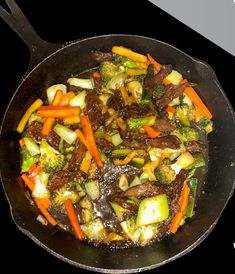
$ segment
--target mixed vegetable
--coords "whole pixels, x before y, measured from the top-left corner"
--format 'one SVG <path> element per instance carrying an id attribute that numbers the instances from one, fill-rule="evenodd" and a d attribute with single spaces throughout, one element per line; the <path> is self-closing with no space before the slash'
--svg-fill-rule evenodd
<path id="1" fill-rule="evenodd" d="M 91 56 L 97 63 L 97 67 L 76 77 L 67 79 L 66 83 L 61 83 L 48 87 L 46 94 L 47 100 L 37 99 L 27 110 L 19 123 L 17 130 L 22 136 L 19 142 L 21 158 L 21 176 L 30 191 L 30 198 L 37 206 L 41 212 L 36 219 L 44 225 L 50 224 L 74 233 L 78 240 L 87 240 L 95 244 L 106 244 L 118 247 L 127 247 L 131 245 L 144 246 L 171 233 L 175 234 L 186 218 L 191 218 L 194 214 L 199 182 L 196 174 L 206 163 L 205 136 L 212 131 L 212 115 L 194 89 L 195 84 L 190 83 L 170 65 L 161 65 L 149 55 L 143 55 L 121 46 L 113 46 L 111 52 L 92 51 Z"/>

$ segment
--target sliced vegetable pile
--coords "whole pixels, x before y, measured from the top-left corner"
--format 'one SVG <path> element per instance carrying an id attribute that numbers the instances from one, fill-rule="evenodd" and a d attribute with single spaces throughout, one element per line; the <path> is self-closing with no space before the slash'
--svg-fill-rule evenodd
<path id="1" fill-rule="evenodd" d="M 16 130 L 23 135 L 20 140 L 21 168 L 22 178 L 30 191 L 28 198 L 35 203 L 41 212 L 36 219 L 45 225 L 50 224 L 74 233 L 75 237 L 80 240 L 87 240 L 95 244 L 106 244 L 117 247 L 127 247 L 131 245 L 139 245 L 144 246 L 171 233 L 175 234 L 186 218 L 191 218 L 194 214 L 199 182 L 195 172 L 205 165 L 206 147 L 205 136 L 212 131 L 212 115 L 194 89 L 195 84 L 190 83 L 170 65 L 161 65 L 149 55 L 143 55 L 121 46 L 114 46 L 111 52 L 92 51 L 91 55 L 99 66 L 76 78 L 69 78 L 66 83 L 56 84 L 46 90 L 47 100 L 38 99 L 27 109 Z"/>

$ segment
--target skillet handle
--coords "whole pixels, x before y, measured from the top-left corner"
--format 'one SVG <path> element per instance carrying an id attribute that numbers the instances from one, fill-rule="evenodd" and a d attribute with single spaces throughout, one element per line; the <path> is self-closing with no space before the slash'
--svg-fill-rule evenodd
<path id="1" fill-rule="evenodd" d="M 14 0 L 5 0 L 7 4 L 10 9 L 11 13 L 8 13 L 5 9 L 0 6 L 0 16 L 18 35 L 26 44 L 30 51 L 30 62 L 28 67 L 28 71 L 32 70 L 36 65 L 49 55 L 54 52 L 58 49 L 63 45 L 50 43 L 45 41 L 40 38 L 31 25 L 19 7 Z"/>

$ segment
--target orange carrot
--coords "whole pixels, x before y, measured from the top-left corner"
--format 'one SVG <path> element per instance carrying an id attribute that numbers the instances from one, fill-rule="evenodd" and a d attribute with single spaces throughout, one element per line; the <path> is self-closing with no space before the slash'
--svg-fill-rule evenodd
<path id="1" fill-rule="evenodd" d="M 94 71 L 96 72 L 93 72 L 92 76 L 94 77 L 92 78 L 100 78 L 101 76 L 99 72 L 98 71 Z"/>
<path id="2" fill-rule="evenodd" d="M 21 148 L 25 145 L 25 141 L 23 137 L 22 139 L 19 140 L 19 144 Z"/>
<path id="3" fill-rule="evenodd" d="M 71 225 L 77 238 L 80 240 L 84 239 L 84 234 L 82 230 L 81 229 L 76 213 L 74 209 L 74 207 L 71 201 L 69 199 L 65 201 L 65 208 Z"/>
<path id="4" fill-rule="evenodd" d="M 208 108 L 206 106 L 202 101 L 201 99 L 196 92 L 192 87 L 186 87 L 184 91 L 184 92 L 191 100 L 203 113 L 209 120 L 212 119 L 212 115 Z"/>
<path id="5" fill-rule="evenodd" d="M 32 193 L 34 189 L 34 184 L 33 179 L 32 179 L 28 176 L 26 174 L 22 174 L 21 178 L 23 179 L 26 185 L 30 190 Z M 47 198 L 34 198 L 35 201 L 37 205 L 40 204 L 46 209 L 51 205 L 51 201 Z"/>
<path id="6" fill-rule="evenodd" d="M 172 83 L 166 78 L 163 79 L 163 84 L 166 85 L 168 85 Z"/>
<path id="7" fill-rule="evenodd" d="M 30 179 L 35 177 L 36 175 L 42 171 L 42 167 L 38 165 L 34 164 L 30 167 L 30 168 L 28 172 L 28 176 Z"/>
<path id="8" fill-rule="evenodd" d="M 41 212 L 51 225 L 55 226 L 57 223 L 58 222 L 54 219 L 43 205 L 41 202 L 41 200 L 38 201 L 38 199 L 35 199 L 35 202 Z"/>
<path id="9" fill-rule="evenodd" d="M 171 233 L 176 233 L 185 214 L 186 209 L 187 207 L 190 190 L 190 189 L 186 183 L 185 183 L 182 190 L 180 199 L 179 204 L 180 209 L 178 213 L 175 216 L 172 221 L 169 229 Z"/>
<path id="10" fill-rule="evenodd" d="M 79 129 L 75 130 L 75 131 L 80 140 L 85 146 L 89 151 L 89 145 L 84 135 L 80 129 Z"/>
<path id="11" fill-rule="evenodd" d="M 189 86 L 184 89 L 184 92 L 189 98 L 209 120 L 212 119 L 212 115 L 211 113 L 205 104 L 204 104 L 199 96 L 193 88 L 194 87 Z M 183 79 L 181 82 L 181 84 L 187 82 L 187 79 Z"/>
<path id="12" fill-rule="evenodd" d="M 45 118 L 43 124 L 43 126 L 41 132 L 42 134 L 48 136 L 50 132 L 53 125 L 55 121 L 55 118 Z M 51 104 L 53 106 L 58 106 L 60 103 L 62 99 L 63 95 L 63 91 L 61 90 L 57 90 L 54 96 L 53 100 Z"/>
<path id="13" fill-rule="evenodd" d="M 154 65 L 154 68 L 156 71 L 157 72 L 160 70 L 161 66 L 158 62 L 154 60 L 150 54 L 147 54 L 148 59 L 150 62 L 150 63 Z"/>
<path id="14" fill-rule="evenodd" d="M 80 107 L 60 106 L 43 106 L 38 109 L 37 114 L 40 117 L 49 118 L 47 117 L 56 118 L 64 118 L 78 116 L 80 113 Z"/>
<path id="15" fill-rule="evenodd" d="M 172 112 L 172 113 L 176 112 L 176 109 L 172 106 L 167 106 L 166 111 L 168 112 Z"/>
<path id="16" fill-rule="evenodd" d="M 59 105 L 61 106 L 65 106 L 69 105 L 69 101 L 74 97 L 75 97 L 75 95 L 73 91 L 69 91 L 68 93 L 64 94 L 61 101 Z"/>
<path id="17" fill-rule="evenodd" d="M 149 137 L 154 138 L 156 138 L 160 133 L 160 131 L 155 131 L 152 127 L 148 126 L 143 126 L 144 129 L 149 136 Z"/>
<path id="18" fill-rule="evenodd" d="M 89 150 L 91 154 L 96 162 L 99 168 L 101 168 L 103 167 L 103 163 L 100 158 L 100 154 L 97 147 L 93 133 L 93 131 L 90 123 L 89 118 L 88 116 L 81 116 L 80 118 L 81 124 L 83 128 L 84 133 L 89 147 Z"/>

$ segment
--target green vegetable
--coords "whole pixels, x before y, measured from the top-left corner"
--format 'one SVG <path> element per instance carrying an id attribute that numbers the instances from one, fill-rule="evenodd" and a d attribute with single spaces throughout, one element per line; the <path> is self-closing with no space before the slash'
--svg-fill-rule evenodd
<path id="1" fill-rule="evenodd" d="M 78 95 L 77 95 L 70 100 L 69 105 L 72 106 L 78 106 L 82 109 L 84 109 L 86 106 L 86 102 L 85 97 L 86 99 L 87 92 L 85 90 L 80 92 L 79 91 Z"/>
<path id="2" fill-rule="evenodd" d="M 213 129 L 213 122 L 205 117 L 203 117 L 203 118 L 198 121 L 200 122 L 197 122 L 197 126 L 201 129 L 206 131 L 208 133 L 212 131 Z"/>
<path id="3" fill-rule="evenodd" d="M 64 155 L 60 154 L 58 151 L 53 148 L 44 140 L 42 140 L 40 146 L 40 150 L 41 154 L 40 159 L 40 164 L 44 171 L 48 173 L 53 173 L 60 170 L 64 167 L 66 163 L 66 159 Z"/>
<path id="4" fill-rule="evenodd" d="M 186 105 L 181 105 L 183 106 L 178 106 L 176 112 L 176 119 L 177 117 L 179 121 L 185 126 L 190 126 L 189 113 L 189 107 Z"/>
<path id="5" fill-rule="evenodd" d="M 117 66 L 113 63 L 109 61 L 105 61 L 100 64 L 99 69 L 102 79 L 104 79 L 106 81 L 110 80 L 112 78 L 117 75 L 121 72 L 118 66 Z"/>
<path id="6" fill-rule="evenodd" d="M 153 98 L 158 99 L 160 99 L 164 94 L 164 85 L 162 84 L 158 84 L 160 85 L 156 85 L 158 86 L 154 89 L 153 94 Z"/>
<path id="7" fill-rule="evenodd" d="M 116 58 L 115 56 L 114 64 L 118 66 L 124 66 L 128 68 L 135 69 L 140 69 L 148 67 L 145 64 L 145 63 L 136 62 L 129 59 L 125 57 L 121 56 L 117 56 Z"/>
<path id="8" fill-rule="evenodd" d="M 164 185 L 169 185 L 175 178 L 175 171 L 170 167 L 172 166 L 165 165 L 163 164 L 161 165 L 154 170 L 156 171 L 154 171 L 157 181 Z"/>
<path id="9" fill-rule="evenodd" d="M 53 204 L 57 205 L 55 206 L 59 206 L 63 205 L 66 200 L 70 199 L 72 202 L 73 203 L 77 203 L 80 199 L 80 197 L 78 193 L 74 191 L 68 189 L 66 188 L 68 187 L 64 186 L 55 191 L 55 198 L 53 200 Z"/>
<path id="10" fill-rule="evenodd" d="M 94 87 L 94 83 L 93 79 L 87 79 L 73 78 L 69 78 L 67 81 L 69 84 L 74 86 L 79 87 L 86 89 L 93 89 Z"/>
<path id="11" fill-rule="evenodd" d="M 87 237 L 92 240 L 101 240 L 106 238 L 107 234 L 105 227 L 101 220 L 97 218 L 97 219 L 91 221 L 85 224 L 81 225 L 81 228 Z"/>
<path id="12" fill-rule="evenodd" d="M 129 210 L 126 209 L 119 205 L 120 204 L 110 202 L 110 204 L 112 208 L 117 216 L 119 220 L 122 220 L 124 214 L 129 213 Z"/>
<path id="13" fill-rule="evenodd" d="M 129 148 L 125 149 L 118 149 L 112 150 L 111 154 L 114 156 L 124 156 L 128 155 L 131 151 L 131 149 L 127 149 Z"/>
<path id="14" fill-rule="evenodd" d="M 135 176 L 135 177 L 131 183 L 130 182 L 130 187 L 137 186 L 135 185 L 140 185 L 141 183 L 140 178 L 137 176 Z"/>
<path id="15" fill-rule="evenodd" d="M 186 217 L 190 217 L 190 218 L 194 215 L 194 211 L 196 196 L 198 186 L 198 182 L 197 178 L 193 178 L 193 177 L 189 180 L 188 184 L 190 188 L 190 192 L 189 199 L 186 211 Z"/>
<path id="16" fill-rule="evenodd" d="M 181 136 L 182 134 L 182 139 L 184 142 L 193 141 L 198 141 L 199 137 L 199 133 L 193 128 L 191 127 L 184 126 L 180 127 L 180 131 L 179 129 Z"/>
<path id="17" fill-rule="evenodd" d="M 169 216 L 169 211 L 168 202 L 166 194 L 161 194 L 156 196 L 147 198 L 146 198 L 140 202 L 137 218 L 136 221 L 136 226 L 139 227 L 145 225 L 147 225 L 160 222 L 166 220 Z"/>
<path id="18" fill-rule="evenodd" d="M 27 146 L 23 146 L 23 147 L 20 152 L 21 160 L 21 172 L 23 173 L 28 171 L 31 166 L 35 163 L 39 161 L 39 157 L 38 155 L 34 156 L 31 155 L 29 151 L 26 147 Z"/>
<path id="19" fill-rule="evenodd" d="M 207 165 L 205 164 L 205 160 L 202 154 L 198 152 L 193 154 L 194 161 L 191 165 L 186 168 L 189 169 L 195 169 L 199 167 L 200 167 Z"/>
<path id="20" fill-rule="evenodd" d="M 122 141 L 121 137 L 119 133 L 117 133 L 111 136 L 112 145 L 113 144 L 115 146 L 117 146 L 122 143 L 123 139 Z"/>
<path id="21" fill-rule="evenodd" d="M 145 162 L 145 159 L 141 157 L 135 157 L 131 160 L 131 164 L 137 168 L 139 168 L 139 169 L 143 167 Z"/>
<path id="22" fill-rule="evenodd" d="M 30 138 L 26 137 L 24 137 L 24 139 L 25 145 L 27 149 L 31 155 L 32 156 L 34 156 L 40 154 L 40 149 L 38 145 Z"/>
<path id="23" fill-rule="evenodd" d="M 134 217 L 131 217 L 131 218 L 127 220 L 120 223 L 122 229 L 125 234 L 129 239 L 135 243 L 138 242 L 140 235 L 140 231 L 136 226 Z"/>
<path id="24" fill-rule="evenodd" d="M 154 116 L 147 116 L 149 117 L 137 118 L 131 118 L 127 119 L 127 126 L 132 130 L 137 129 L 144 126 L 150 126 L 154 125 L 156 117 Z"/>
<path id="25" fill-rule="evenodd" d="M 150 224 L 152 225 L 141 226 L 140 229 L 140 236 L 139 241 L 140 239 L 140 244 L 141 246 L 145 246 L 154 238 L 158 231 L 157 230 L 157 225 L 155 224 Z"/>
<path id="26" fill-rule="evenodd" d="M 91 211 L 87 209 L 82 209 L 82 219 L 84 223 L 88 223 L 89 222 L 92 220 L 93 215 L 92 211 Z"/>
<path id="27" fill-rule="evenodd" d="M 153 77 L 154 75 L 154 65 L 153 64 L 149 64 L 147 70 L 147 74 L 145 78 L 147 80 Z"/>
<path id="28" fill-rule="evenodd" d="M 72 145 L 70 144 L 74 143 L 77 138 L 77 136 L 76 132 L 60 124 L 56 124 L 56 125 L 53 129 L 56 134 L 57 134 L 64 140 L 69 144 Z"/>
<path id="29" fill-rule="evenodd" d="M 119 188 L 124 191 L 128 188 L 128 181 L 127 176 L 124 172 L 124 174 L 121 174 L 119 177 Z"/>
<path id="30" fill-rule="evenodd" d="M 95 181 L 90 181 L 85 183 L 85 189 L 87 193 L 91 199 L 91 200 L 95 200 L 99 198 L 100 195 L 99 184 L 97 180 L 93 180 Z"/>
<path id="31" fill-rule="evenodd" d="M 50 104 L 52 103 L 54 96 L 57 90 L 62 90 L 62 91 L 64 95 L 67 91 L 67 87 L 63 84 L 56 84 L 52 86 L 51 86 L 48 88 L 47 88 L 46 92 L 49 105 Z"/>
<path id="32" fill-rule="evenodd" d="M 117 75 L 116 75 L 109 80 L 106 86 L 106 89 L 109 90 L 114 90 L 119 89 L 124 86 L 124 81 L 126 78 L 127 77 L 126 74 L 122 73 Z"/>
<path id="33" fill-rule="evenodd" d="M 50 193 L 46 186 L 47 186 L 49 176 L 50 175 L 44 172 L 40 172 L 35 178 L 35 184 L 34 189 L 32 193 L 32 196 L 38 198 L 48 198 L 50 197 Z"/>

